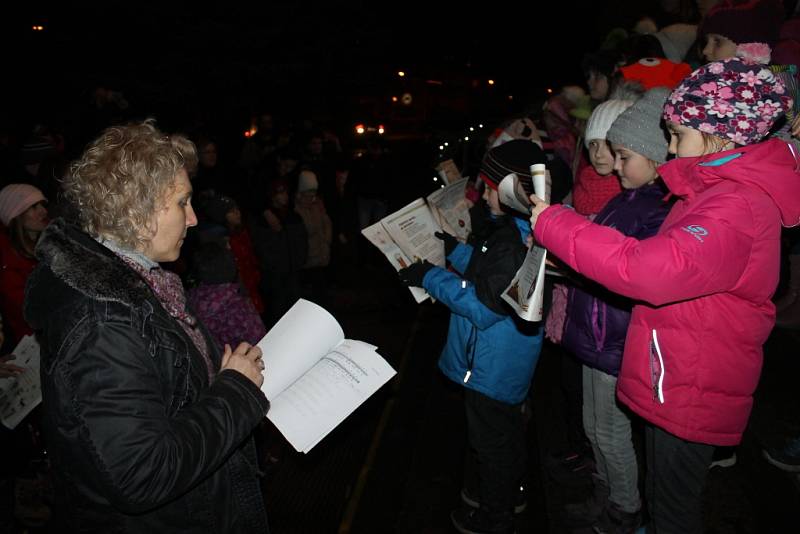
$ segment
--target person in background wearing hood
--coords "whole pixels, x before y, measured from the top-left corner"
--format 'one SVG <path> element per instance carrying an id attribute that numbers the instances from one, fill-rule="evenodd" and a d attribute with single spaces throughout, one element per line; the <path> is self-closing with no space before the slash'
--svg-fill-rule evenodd
<path id="1" fill-rule="evenodd" d="M 507 142 L 488 151 L 481 165 L 480 176 L 486 185 L 482 203 L 477 204 L 470 212 L 473 230 L 466 245 L 446 233 L 436 234 L 445 242 L 445 252 L 453 270 L 437 267 L 427 262 L 419 262 L 399 271 L 400 278 L 406 285 L 422 287 L 451 310 L 448 336 L 438 364 L 445 377 L 464 388 L 464 403 L 467 427 L 468 450 L 461 496 L 464 505 L 451 513 L 451 521 L 460 533 L 509 533 L 514 531 L 513 513 L 525 510 L 526 500 L 523 488 L 527 470 L 524 415 L 523 408 L 542 346 L 543 334 L 541 324 L 522 321 L 500 297 L 523 262 L 527 252 L 526 241 L 531 232 L 528 223 L 505 212 L 500 205 L 497 188 L 501 180 L 510 172 L 530 177 L 530 165 L 547 162 L 545 153 L 532 141 L 519 139 Z"/>
<path id="2" fill-rule="evenodd" d="M 670 94 L 662 114 L 671 135 L 669 150 L 678 157 L 657 168 L 667 187 L 678 199 L 655 237 L 640 240 L 589 221 L 564 206 L 550 206 L 534 196 L 531 220 L 536 240 L 578 272 L 617 293 L 641 302 L 633 308 L 617 388 L 618 398 L 645 421 L 647 469 L 646 494 L 652 522 L 647 532 L 691 534 L 702 532 L 701 496 L 715 446 L 733 446 L 740 442 L 750 414 L 763 360 L 762 346 L 775 323 L 775 307 L 771 300 L 778 283 L 781 227 L 800 224 L 800 180 L 796 150 L 784 141 L 776 139 L 760 142 L 792 103 L 784 86 L 769 69 L 750 61 L 735 58 L 702 66 L 690 75 Z"/>

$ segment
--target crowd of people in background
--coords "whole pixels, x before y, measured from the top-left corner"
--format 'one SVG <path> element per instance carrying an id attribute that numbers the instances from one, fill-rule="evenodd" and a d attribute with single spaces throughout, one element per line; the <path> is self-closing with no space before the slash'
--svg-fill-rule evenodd
<path id="1" fill-rule="evenodd" d="M 800 13 L 780 0 L 723 0 L 703 9 L 701 18 L 658 27 L 646 16 L 633 28 L 612 30 L 598 49 L 587 52 L 581 65 L 586 86 L 567 86 L 523 114 L 497 118 L 476 162 L 463 159 L 462 175 L 477 176 L 469 188 L 473 232 L 465 244 L 442 233 L 448 267 L 419 263 L 400 271 L 401 282 L 424 288 L 452 313 L 439 368 L 448 379 L 464 387 L 468 450 L 460 508 L 450 516 L 459 533 L 513 533 L 514 515 L 525 508 L 525 415 L 532 378 L 544 342 L 559 350 L 569 447 L 550 456 L 548 468 L 557 473 L 590 472 L 595 489 L 585 502 L 570 503 L 563 511 L 565 525 L 602 532 L 702 533 L 701 493 L 709 466 L 732 464 L 749 415 L 761 367 L 762 345 L 773 326 L 800 330 L 800 239 L 790 228 L 800 224 Z M 175 503 L 209 511 L 194 518 L 198 533 L 221 517 L 230 531 L 254 532 L 267 527 L 263 509 L 242 515 L 233 501 L 254 485 L 251 444 L 238 446 L 263 416 L 269 401 L 259 396 L 254 367 L 262 364 L 256 344 L 300 297 L 327 306 L 333 291 L 372 252 L 359 231 L 390 213 L 393 173 L 387 140 L 375 135 L 355 150 L 326 125 L 303 124 L 267 111 L 258 115 L 252 134 L 235 150 L 223 151 L 225 131 L 160 132 L 152 121 L 125 115 L 128 103 L 118 97 L 110 114 L 86 122 L 93 143 L 84 148 L 46 122 L 29 126 L 16 142 L 6 135 L 0 156 L 0 313 L 2 320 L 0 380 L 20 373 L 10 353 L 26 334 L 46 335 L 51 368 L 44 374 L 45 402 L 13 431 L 0 429 L 2 450 L 26 461 L 2 464 L 18 524 L 36 527 L 50 521 L 57 496 L 70 496 L 72 527 L 124 524 L 136 531 L 137 517 L 155 529 L 178 523 L 184 514 Z M 132 351 L 174 352 L 177 345 L 207 366 L 208 376 L 183 376 L 171 368 L 169 388 L 185 388 L 163 406 L 155 399 L 136 400 L 151 419 L 138 421 L 122 436 L 103 435 L 114 407 L 91 404 L 99 383 L 148 375 L 124 361 L 94 384 L 80 384 L 60 361 L 72 362 L 80 350 L 103 359 L 108 342 Z M 525 325 L 500 298 L 534 240 L 552 252 L 562 276 L 548 286 L 544 322 Z M 178 454 L 194 439 L 215 450 L 171 479 L 148 484 L 114 464 L 124 458 L 139 462 L 136 444 L 165 432 L 174 438 L 159 453 Z M 526 176 L 534 163 L 545 163 L 551 175 L 549 199 L 537 199 L 531 220 L 512 214 L 498 202 L 497 185 L 509 171 Z M 768 461 L 782 470 L 800 472 L 800 437 L 788 436 L 784 446 L 763 451 Z M 51 306 L 57 305 L 100 324 L 134 310 L 142 318 L 92 334 Z M 174 202 L 181 218 L 152 229 L 149 217 L 166 217 L 160 204 Z M 632 437 L 637 419 L 645 423 L 646 454 L 637 457 Z M 74 442 L 84 437 L 91 433 L 96 454 L 88 460 Z M 55 480 L 44 467 L 47 447 L 54 448 Z M 70 408 L 55 408 L 46 402 L 72 394 Z M 233 424 L 220 403 L 247 415 Z M 141 168 L 166 173 L 155 186 Z M 151 319 L 142 309 L 161 306 L 167 312 Z M 108 282 L 115 278 L 129 290 L 121 297 Z M 151 424 L 157 410 L 168 411 L 167 423 Z M 226 496 L 212 507 L 202 491 Z M 134 341 L 133 327 L 146 330 L 145 342 Z M 207 418 L 225 421 L 225 438 Z M 68 414 L 85 396 L 87 409 Z M 98 497 L 98 488 L 114 492 L 113 497 Z M 93 280 L 99 271 L 112 278 Z"/>

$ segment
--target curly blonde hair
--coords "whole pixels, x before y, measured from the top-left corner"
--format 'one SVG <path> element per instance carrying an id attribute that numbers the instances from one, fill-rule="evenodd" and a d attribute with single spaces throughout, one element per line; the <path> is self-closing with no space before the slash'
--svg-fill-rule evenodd
<path id="1" fill-rule="evenodd" d="M 155 233 L 155 217 L 175 183 L 176 174 L 182 169 L 191 169 L 197 163 L 197 152 L 194 144 L 183 135 L 167 136 L 156 128 L 151 118 L 142 122 L 108 128 L 88 146 L 80 158 L 72 163 L 63 182 L 65 197 L 75 207 L 83 230 L 95 237 L 109 238 L 124 246 L 142 251 Z"/>

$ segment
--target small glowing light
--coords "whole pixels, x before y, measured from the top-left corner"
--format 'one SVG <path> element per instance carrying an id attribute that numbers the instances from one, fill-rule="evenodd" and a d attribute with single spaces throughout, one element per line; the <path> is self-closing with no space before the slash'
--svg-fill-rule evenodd
<path id="1" fill-rule="evenodd" d="M 43 31 L 44 27 L 41 25 L 33 25 L 32 28 L 33 31 Z"/>
<path id="2" fill-rule="evenodd" d="M 251 133 L 250 130 L 246 130 L 244 133 L 244 136 L 247 137 L 251 137 Z"/>
<path id="3" fill-rule="evenodd" d="M 494 85 L 495 83 L 496 82 L 492 79 L 489 79 L 488 82 L 489 85 Z"/>
<path id="4" fill-rule="evenodd" d="M 469 141 L 469 136 L 465 136 L 464 139 L 464 141 Z"/>
<path id="5" fill-rule="evenodd" d="M 444 144 L 445 147 L 449 146 L 449 144 L 450 143 L 446 142 Z"/>
<path id="6" fill-rule="evenodd" d="M 479 126 L 478 127 L 482 129 L 483 128 L 483 124 L 479 124 Z"/>
<path id="7" fill-rule="evenodd" d="M 552 94 L 553 93 L 553 89 L 551 88 L 547 88 L 546 91 L 548 94 Z"/>
<path id="8" fill-rule="evenodd" d="M 365 126 L 362 124 L 358 124 L 357 126 L 356 124 L 355 130 L 358 135 L 361 135 L 365 133 Z"/>
<path id="9" fill-rule="evenodd" d="M 396 96 L 392 96 L 391 99 L 392 102 L 396 102 L 398 101 L 398 97 Z"/>
<path id="10" fill-rule="evenodd" d="M 403 71 L 398 71 L 397 74 L 399 77 L 403 77 L 405 76 L 405 72 Z"/>
<path id="11" fill-rule="evenodd" d="M 513 95 L 508 95 L 508 100 L 513 100 Z"/>
<path id="12" fill-rule="evenodd" d="M 442 150 L 444 150 L 444 146 L 442 145 L 440 145 L 439 148 L 440 152 Z"/>
<path id="13" fill-rule="evenodd" d="M 470 132 L 473 132 L 474 130 L 473 126 L 472 128 L 471 126 L 469 129 Z"/>
<path id="14" fill-rule="evenodd" d="M 383 125 L 379 125 L 377 130 L 380 135 L 384 134 L 385 130 L 384 126 Z"/>
<path id="15" fill-rule="evenodd" d="M 433 179 L 434 182 L 437 182 L 438 181 L 438 177 L 434 176 Z"/>

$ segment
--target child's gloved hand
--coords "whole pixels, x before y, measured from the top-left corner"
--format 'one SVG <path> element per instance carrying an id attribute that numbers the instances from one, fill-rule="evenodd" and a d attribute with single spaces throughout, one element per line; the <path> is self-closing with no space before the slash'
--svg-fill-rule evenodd
<path id="1" fill-rule="evenodd" d="M 423 287 L 423 280 L 426 273 L 431 269 L 435 267 L 434 265 L 426 260 L 416 262 L 409 266 L 398 271 L 398 275 L 401 281 L 408 286 Z"/>
<path id="2" fill-rule="evenodd" d="M 434 232 L 435 237 L 436 237 L 444 242 L 445 250 L 445 255 L 449 256 L 451 252 L 455 249 L 458 244 L 458 240 L 453 236 L 446 232 L 442 231 L 443 232 Z"/>

